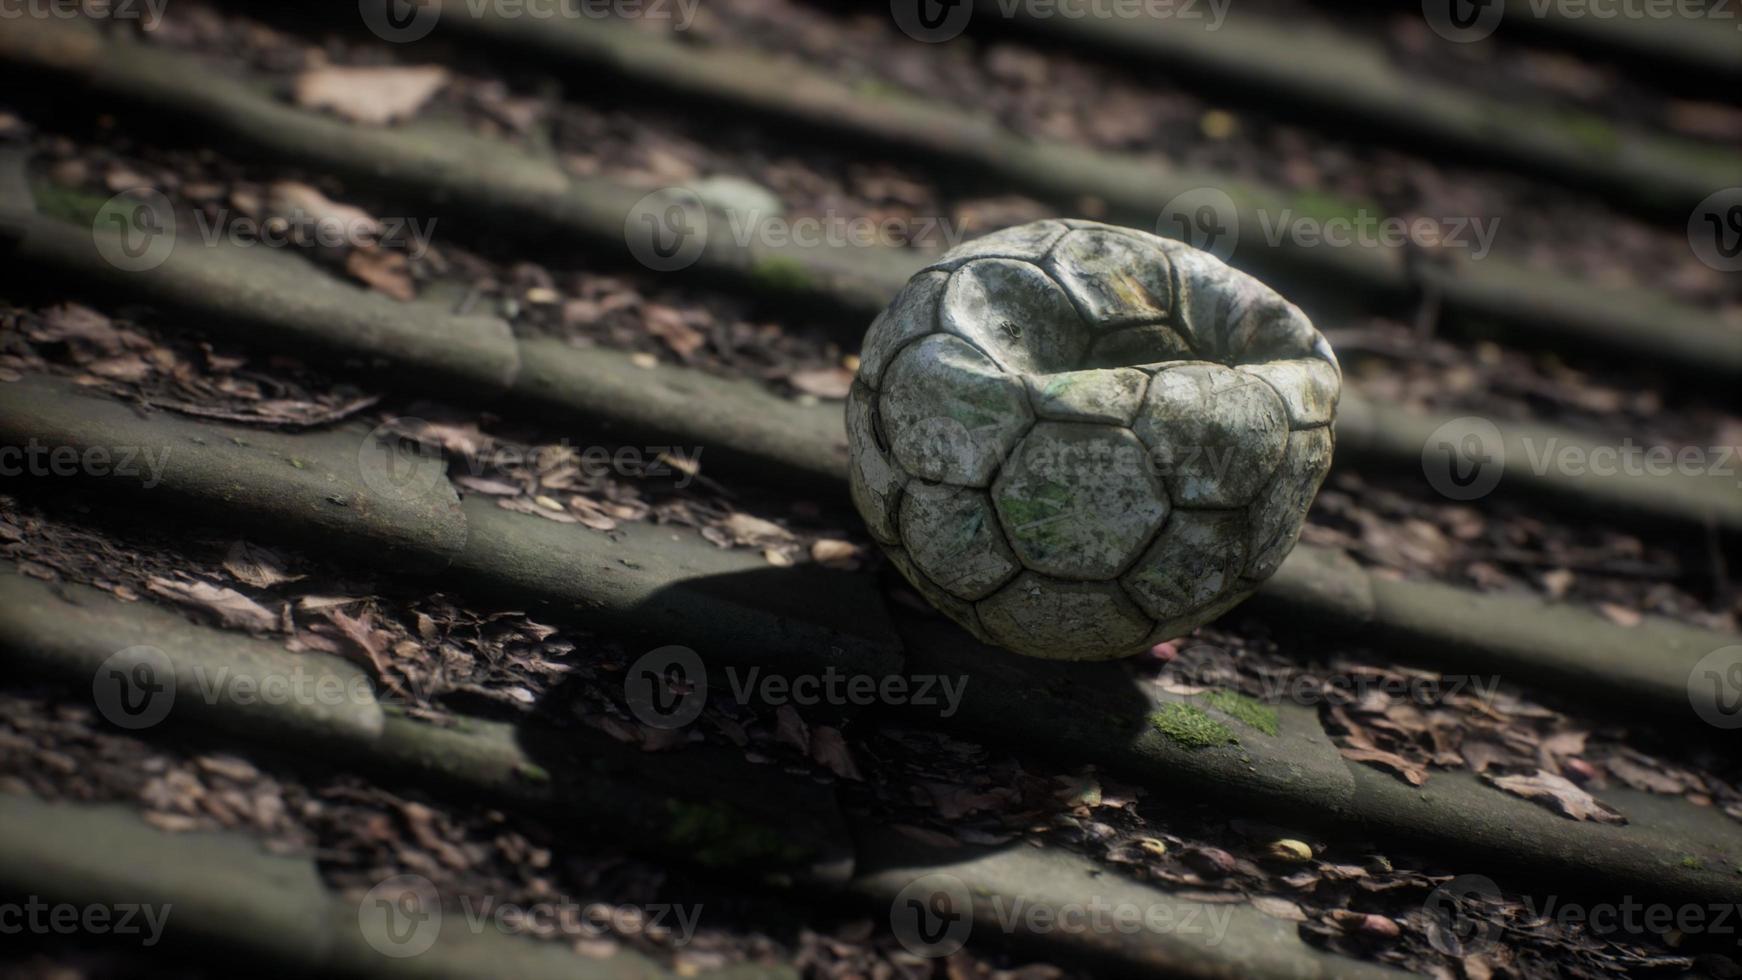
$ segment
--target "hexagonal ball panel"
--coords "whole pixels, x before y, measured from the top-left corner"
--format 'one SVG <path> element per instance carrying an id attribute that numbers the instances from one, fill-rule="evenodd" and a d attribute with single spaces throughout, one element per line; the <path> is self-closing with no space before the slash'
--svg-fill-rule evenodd
<path id="1" fill-rule="evenodd" d="M 1147 451 L 1131 432 L 1121 427 L 1084 423 L 1040 422 L 1026 435 L 995 480 L 992 494 L 999 516 L 1024 566 L 1060 578 L 1089 580 L 1109 578 L 1128 565 L 1168 513 L 1167 498 L 1150 467 Z"/>
<path id="2" fill-rule="evenodd" d="M 953 270 L 970 261 L 983 258 L 1006 258 L 1038 263 L 1067 230 L 1062 221 L 1042 220 L 993 232 L 959 245 L 946 252 L 938 261 L 927 266 L 927 270 Z"/>
<path id="3" fill-rule="evenodd" d="M 1249 532 L 1246 510 L 1195 511 L 1176 510 L 1171 513 L 1159 534 L 1121 581 L 1140 606 L 1149 616 L 1162 621 L 1184 616 L 1211 603 L 1235 587 L 1245 566 Z"/>
<path id="4" fill-rule="evenodd" d="M 1160 621 L 1145 641 L 1150 646 L 1187 635 L 1200 626 L 1213 621 L 1238 605 L 1253 594 L 1255 587 L 1248 582 L 1240 587 L 1231 590 L 1210 603 L 1173 618 Z"/>
<path id="5" fill-rule="evenodd" d="M 1070 231 L 1055 245 L 1045 264 L 1048 271 L 1067 289 L 1079 304 L 1086 319 L 1098 330 L 1162 321 L 1173 313 L 1173 272 L 1167 256 L 1160 248 L 1133 235 L 1105 226 Z"/>
<path id="6" fill-rule="evenodd" d="M 1085 366 L 1090 369 L 1103 369 L 1130 366 L 1152 366 L 1170 362 L 1200 360 L 1199 356 L 1171 325 L 1163 324 L 1149 324 L 1115 330 L 1097 339 L 1085 361 Z"/>
<path id="7" fill-rule="evenodd" d="M 1129 655 L 1142 649 L 1153 624 L 1120 589 L 1115 582 L 1071 582 L 1026 572 L 976 606 L 982 626 L 993 641 L 1022 654 L 1051 659 L 1078 660 L 1103 660 Z"/>
<path id="8" fill-rule="evenodd" d="M 1283 462 L 1275 478 L 1251 506 L 1251 540 L 1246 578 L 1261 580 L 1271 576 L 1295 544 L 1304 524 L 1307 511 L 1331 464 L 1334 435 L 1329 426 L 1290 433 Z"/>
<path id="9" fill-rule="evenodd" d="M 885 544 L 900 543 L 897 521 L 902 485 L 907 481 L 906 473 L 893 464 L 885 447 L 880 444 L 875 428 L 876 394 L 856 380 L 850 390 L 846 405 L 846 420 L 849 450 L 849 488 L 852 499 L 873 537 Z"/>
<path id="10" fill-rule="evenodd" d="M 984 487 L 1031 420 L 1022 382 L 1000 371 L 992 362 L 960 338 L 941 334 L 926 337 L 903 350 L 889 367 L 879 405 L 884 431 L 897 464 L 910 475 L 930 481 Z"/>
<path id="11" fill-rule="evenodd" d="M 1016 373 L 1046 373 L 1077 368 L 1089 341 L 1089 332 L 1063 289 L 1034 264 L 1004 259 L 983 259 L 970 262 L 952 273 L 944 294 L 939 320 L 943 329 L 966 339 L 1008 371 Z"/>
<path id="12" fill-rule="evenodd" d="M 919 570 L 906 552 L 902 548 L 890 547 L 884 549 L 891 562 L 914 589 L 935 608 L 979 639 L 986 642 L 993 642 L 981 625 L 976 608 L 973 604 L 957 598 L 938 586 Z"/>
<path id="13" fill-rule="evenodd" d="M 986 493 L 977 489 L 916 481 L 909 483 L 901 507 L 900 522 L 902 538 L 911 559 L 937 586 L 966 601 L 983 598 L 1016 574 L 1020 567 L 1003 534 Z"/>
<path id="14" fill-rule="evenodd" d="M 1117 369 L 1064 372 L 1056 374 L 1026 376 L 1032 409 L 1038 418 L 1060 421 L 1095 422 L 1127 426 L 1135 416 L 1148 383 L 1148 375 L 1134 369 Z"/>
<path id="15" fill-rule="evenodd" d="M 1297 358 L 1258 364 L 1242 365 L 1238 370 L 1264 379 L 1281 397 L 1287 412 L 1290 428 L 1303 429 L 1329 424 L 1333 418 L 1340 393 L 1340 378 L 1335 366 L 1319 358 Z"/>
<path id="16" fill-rule="evenodd" d="M 910 279 L 894 302 L 875 318 L 863 341 L 860 356 L 859 378 L 874 390 L 878 389 L 889 362 L 900 350 L 920 336 L 938 330 L 938 309 L 943 289 L 948 277 L 943 272 L 919 274 Z"/>
<path id="17" fill-rule="evenodd" d="M 1231 508 L 1245 505 L 1269 482 L 1282 456 L 1288 428 L 1285 408 L 1276 392 L 1261 379 L 1215 364 L 1196 362 L 1163 368 L 1152 377 L 1146 399 L 1132 428 L 1154 454 L 1174 504 L 1190 508 Z"/>

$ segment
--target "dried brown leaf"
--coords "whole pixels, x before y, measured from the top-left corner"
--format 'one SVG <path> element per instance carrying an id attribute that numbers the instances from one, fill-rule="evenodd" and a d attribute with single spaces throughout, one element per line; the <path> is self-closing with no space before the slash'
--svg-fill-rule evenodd
<path id="1" fill-rule="evenodd" d="M 1498 788 L 1523 798 L 1544 804 L 1573 820 L 1588 820 L 1601 823 L 1624 824 L 1628 821 L 1623 815 L 1562 776 L 1539 770 L 1533 774 L 1489 777 L 1489 781 Z"/>
<path id="2" fill-rule="evenodd" d="M 212 616 L 223 626 L 255 632 L 269 632 L 276 628 L 279 620 L 275 614 L 250 598 L 232 589 L 200 581 L 178 581 L 154 575 L 146 584 L 149 591 L 179 604 L 201 610 Z"/>
<path id="3" fill-rule="evenodd" d="M 385 67 L 351 67 L 326 65 L 303 72 L 295 81 L 294 97 L 297 104 L 307 108 L 328 109 L 348 120 L 369 125 L 384 125 L 413 116 L 448 82 L 449 72 L 440 66 Z"/>

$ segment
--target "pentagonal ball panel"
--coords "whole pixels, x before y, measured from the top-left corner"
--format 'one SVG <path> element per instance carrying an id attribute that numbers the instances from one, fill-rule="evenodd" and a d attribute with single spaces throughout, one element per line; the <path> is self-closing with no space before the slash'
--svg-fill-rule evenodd
<path id="1" fill-rule="evenodd" d="M 1032 420 L 1021 381 L 1000 371 L 996 365 L 960 338 L 943 334 L 928 336 L 908 346 L 890 366 L 878 404 L 884 432 L 896 463 L 911 476 L 964 486 L 987 486 L 993 473 Z"/>
<path id="2" fill-rule="evenodd" d="M 1055 579 L 1026 571 L 993 595 L 977 604 L 981 625 L 994 642 L 1023 654 L 1051 659 L 1098 660 L 1130 655 L 1140 650 L 1154 625 L 1113 582 L 1077 582 Z"/>
<path id="3" fill-rule="evenodd" d="M 1199 362 L 1163 368 L 1152 377 L 1144 404 L 1133 427 L 1152 452 L 1175 505 L 1190 508 L 1231 508 L 1246 505 L 1270 480 L 1282 456 L 1288 429 L 1286 411 L 1277 393 L 1261 379 L 1218 365 Z"/>
<path id="4" fill-rule="evenodd" d="M 902 505 L 900 520 L 903 542 L 911 559 L 936 585 L 964 600 L 983 598 L 1020 571 L 1015 555 L 1005 540 L 985 490 L 915 481 L 909 483 Z"/>
<path id="5" fill-rule="evenodd" d="M 1076 368 L 1089 344 L 1088 331 L 1063 289 L 1034 264 L 1004 259 L 983 259 L 970 262 L 952 273 L 944 294 L 940 320 L 943 329 L 969 341 L 1008 371 L 1020 373 L 1045 373 Z"/>
<path id="6" fill-rule="evenodd" d="M 1150 468 L 1147 451 L 1128 429 L 1100 424 L 1040 422 L 1029 432 L 1001 470 L 992 491 L 1000 519 L 1025 567 L 1059 577 L 1082 580 L 1110 578 L 1128 565 L 1168 513 L 1167 497 Z"/>

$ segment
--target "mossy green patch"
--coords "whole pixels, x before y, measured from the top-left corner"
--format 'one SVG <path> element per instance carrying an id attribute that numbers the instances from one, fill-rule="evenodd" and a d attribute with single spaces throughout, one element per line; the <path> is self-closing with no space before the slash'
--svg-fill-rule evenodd
<path id="1" fill-rule="evenodd" d="M 781 256 L 768 256 L 757 261 L 750 272 L 755 285 L 770 289 L 789 292 L 803 291 L 814 287 L 813 277 L 802 263 L 793 258 Z"/>
<path id="2" fill-rule="evenodd" d="M 1296 195 L 1291 202 L 1298 217 L 1310 218 L 1322 225 L 1334 219 L 1340 219 L 1353 223 L 1360 223 L 1364 215 L 1370 220 L 1377 220 L 1385 216 L 1377 206 L 1364 201 L 1355 201 L 1320 191 L 1308 191 Z"/>
<path id="3" fill-rule="evenodd" d="M 1621 144 L 1620 136 L 1608 122 L 1599 117 L 1589 115 L 1579 114 L 1566 117 L 1564 121 L 1564 129 L 1582 148 L 1607 155 L 1613 155 L 1618 152 Z"/>
<path id="4" fill-rule="evenodd" d="M 1268 736 L 1278 735 L 1278 716 L 1274 709 L 1238 692 L 1227 690 L 1216 690 L 1203 695 L 1202 700 L 1211 707 Z"/>
<path id="5" fill-rule="evenodd" d="M 108 198 L 76 188 L 70 188 L 45 180 L 32 180 L 31 190 L 36 210 L 41 214 L 78 224 L 91 224 Z"/>
<path id="6" fill-rule="evenodd" d="M 1198 748 L 1224 744 L 1238 744 L 1238 738 L 1229 727 L 1211 717 L 1199 707 L 1179 702 L 1169 702 L 1150 715 L 1149 720 L 1153 727 L 1176 743 L 1186 747 Z"/>

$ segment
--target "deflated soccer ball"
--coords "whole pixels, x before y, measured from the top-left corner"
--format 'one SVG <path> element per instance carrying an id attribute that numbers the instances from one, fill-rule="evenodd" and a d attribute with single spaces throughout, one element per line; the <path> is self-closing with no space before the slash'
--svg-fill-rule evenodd
<path id="1" fill-rule="evenodd" d="M 852 496 L 870 531 L 916 590 L 976 636 L 1027 656 L 1094 661 L 1125 656 L 1186 633 L 1235 606 L 1275 571 L 1297 540 L 1309 505 L 1330 464 L 1341 373 L 1329 345 L 1299 309 L 1253 278 L 1186 244 L 1094 222 L 1046 220 L 1002 231 L 959 246 L 915 276 L 869 329 L 847 407 Z"/>

